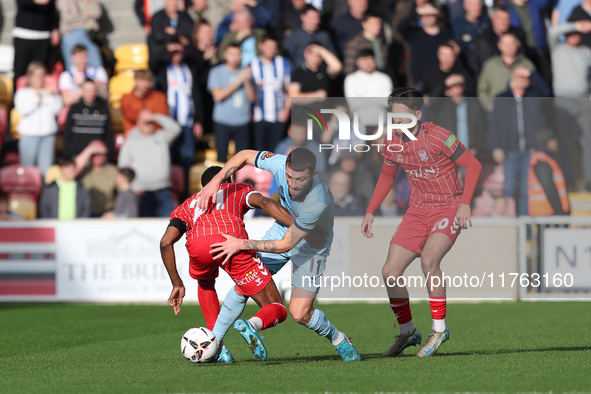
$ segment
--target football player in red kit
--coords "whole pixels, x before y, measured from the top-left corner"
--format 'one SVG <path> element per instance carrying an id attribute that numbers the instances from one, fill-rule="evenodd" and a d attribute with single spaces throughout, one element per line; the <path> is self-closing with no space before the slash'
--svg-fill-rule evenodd
<path id="1" fill-rule="evenodd" d="M 189 271 L 191 278 L 198 280 L 198 298 L 208 329 L 213 330 L 220 308 L 214 285 L 220 266 L 228 273 L 242 293 L 253 298 L 261 308 L 251 320 L 261 329 L 272 327 L 284 321 L 287 316 L 286 309 L 270 274 L 264 266 L 258 254 L 253 251 L 242 251 L 232 256 L 229 262 L 221 266 L 221 261 L 215 260 L 210 253 L 211 245 L 227 240 L 221 234 L 228 234 L 238 238 L 249 239 L 243 220 L 244 215 L 250 208 L 260 208 L 274 218 L 287 226 L 291 225 L 293 219 L 290 213 L 278 203 L 262 195 L 246 184 L 223 183 L 220 187 L 211 211 L 205 212 L 198 207 L 198 195 L 193 195 L 171 213 L 170 222 L 160 244 L 162 258 L 173 285 L 173 289 L 168 301 L 178 315 L 185 293 L 185 288 L 177 270 L 173 245 L 181 238 L 182 234 L 186 234 L 186 246 L 190 259 Z M 223 338 L 219 338 L 222 342 L 220 353 L 217 358 L 218 363 L 233 363 L 233 357 L 223 344 Z M 203 174 L 202 181 L 203 187 L 220 171 L 222 167 L 210 167 Z M 266 359 L 266 354 L 254 354 L 259 359 Z"/>
<path id="2" fill-rule="evenodd" d="M 362 234 L 368 238 L 374 237 L 371 232 L 374 214 L 392 186 L 399 166 L 406 172 L 411 186 L 410 205 L 393 236 L 382 272 L 386 284 L 391 307 L 401 329 L 393 345 L 382 356 L 389 357 L 400 355 L 405 348 L 421 344 L 422 337 L 413 324 L 407 287 L 396 286 L 396 281 L 415 258 L 420 256 L 422 270 L 426 278 L 433 322 L 431 333 L 419 349 L 417 356 L 421 357 L 434 355 L 441 344 L 449 338 L 449 331 L 445 323 L 446 309 L 446 290 L 440 267 L 441 260 L 451 248 L 461 231 L 471 225 L 471 213 L 470 204 L 482 167 L 480 163 L 461 143 L 453 133 L 431 122 L 421 122 L 423 102 L 422 93 L 412 88 L 400 88 L 393 91 L 387 100 L 392 113 L 406 113 L 416 116 L 417 124 L 407 130 L 417 139 L 412 139 L 398 129 L 385 143 L 383 151 L 384 164 L 361 227 Z M 465 185 L 463 190 L 457 176 L 457 165 L 466 169 Z M 409 124 L 409 117 L 394 117 L 395 124 Z"/>

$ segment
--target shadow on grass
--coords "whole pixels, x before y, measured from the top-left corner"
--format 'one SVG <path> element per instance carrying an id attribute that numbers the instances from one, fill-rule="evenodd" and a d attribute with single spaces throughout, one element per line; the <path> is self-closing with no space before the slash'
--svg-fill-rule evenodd
<path id="1" fill-rule="evenodd" d="M 591 351 L 591 346 L 581 346 L 577 347 L 555 347 L 541 348 L 525 349 L 521 348 L 517 349 L 510 349 L 488 350 L 477 350 L 470 352 L 452 352 L 438 353 L 436 357 L 451 356 L 459 356 L 482 355 L 511 354 L 514 353 L 542 352 L 565 351 Z"/>
<path id="2" fill-rule="evenodd" d="M 452 352 L 438 353 L 436 357 L 465 356 L 471 356 L 494 355 L 532 352 L 575 351 L 591 351 L 591 346 L 582 346 L 580 347 L 555 347 L 532 349 L 512 349 L 490 350 L 476 350 L 472 352 Z M 262 362 L 253 359 L 237 360 L 237 364 L 250 364 L 279 365 L 289 363 L 294 363 L 319 361 L 331 361 L 342 362 L 339 356 L 335 354 L 336 355 L 310 356 L 278 357 L 272 357 L 266 361 Z M 384 359 L 381 353 L 361 353 L 362 361 L 377 359 Z M 394 357 L 394 359 L 399 359 L 416 358 L 415 354 L 411 352 L 398 357 Z"/>

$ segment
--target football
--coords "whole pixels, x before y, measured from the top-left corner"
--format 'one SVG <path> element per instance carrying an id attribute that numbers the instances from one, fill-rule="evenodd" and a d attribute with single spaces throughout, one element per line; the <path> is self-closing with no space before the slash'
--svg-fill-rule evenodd
<path id="1" fill-rule="evenodd" d="M 212 331 L 204 327 L 190 328 L 182 337 L 181 342 L 181 350 L 184 357 L 192 363 L 206 363 L 212 361 L 217 354 L 219 343 Z"/>

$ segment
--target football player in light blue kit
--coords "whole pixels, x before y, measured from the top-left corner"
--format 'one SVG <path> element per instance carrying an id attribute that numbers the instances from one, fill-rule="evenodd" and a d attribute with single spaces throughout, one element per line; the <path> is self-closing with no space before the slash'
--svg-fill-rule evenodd
<path id="1" fill-rule="evenodd" d="M 330 340 L 339 355 L 346 361 L 360 361 L 360 355 L 346 335 L 335 328 L 320 309 L 313 308 L 332 241 L 334 217 L 332 197 L 326 185 L 317 176 L 315 155 L 309 150 L 304 148 L 295 148 L 288 156 L 280 155 L 265 151 L 244 150 L 232 157 L 220 172 L 200 193 L 204 207 L 216 193 L 220 183 L 246 164 L 250 164 L 272 173 L 277 184 L 282 205 L 291 212 L 295 220 L 289 228 L 277 222 L 273 224 L 261 241 L 243 240 L 227 236 L 227 242 L 212 245 L 214 257 L 228 260 L 230 256 L 241 250 L 254 250 L 259 251 L 267 268 L 276 274 L 291 258 L 292 264 L 292 293 L 289 310 L 295 321 L 311 329 Z M 260 323 L 255 319 L 246 320 L 238 319 L 244 308 L 247 298 L 233 288 L 227 295 L 213 330 L 217 338 L 223 337 L 232 324 L 253 348 L 258 359 L 266 359 L 266 351 L 259 335 Z"/>

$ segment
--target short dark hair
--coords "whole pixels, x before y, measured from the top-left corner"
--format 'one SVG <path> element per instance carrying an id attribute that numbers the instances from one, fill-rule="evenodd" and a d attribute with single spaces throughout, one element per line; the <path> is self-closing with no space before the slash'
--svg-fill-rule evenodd
<path id="1" fill-rule="evenodd" d="M 509 9 L 506 6 L 502 5 L 495 5 L 497 6 L 493 6 L 493 15 L 498 11 L 509 13 L 510 13 Z"/>
<path id="2" fill-rule="evenodd" d="M 368 48 L 360 49 L 357 55 L 357 58 L 366 57 L 375 57 L 373 50 Z"/>
<path id="3" fill-rule="evenodd" d="M 313 152 L 308 149 L 304 148 L 296 148 L 291 151 L 287 157 L 286 166 L 290 167 L 292 170 L 300 172 L 301 171 L 309 170 L 310 172 L 314 172 L 316 168 L 316 157 Z"/>
<path id="4" fill-rule="evenodd" d="M 78 44 L 72 48 L 71 54 L 73 55 L 83 51 L 86 52 L 87 50 L 87 49 L 84 45 Z"/>
<path id="5" fill-rule="evenodd" d="M 204 188 L 222 169 L 222 167 L 218 166 L 211 166 L 205 170 L 201 177 L 201 183 Z"/>
<path id="6" fill-rule="evenodd" d="M 380 15 L 376 13 L 371 11 L 367 11 L 363 16 L 361 22 L 365 22 L 366 21 L 370 18 L 379 18 L 380 20 L 382 19 Z"/>
<path id="7" fill-rule="evenodd" d="M 267 33 L 263 35 L 261 41 L 260 39 L 260 43 L 264 42 L 268 40 L 271 40 L 276 42 L 279 43 L 277 37 L 272 34 L 268 33 Z"/>
<path id="8" fill-rule="evenodd" d="M 302 10 L 300 13 L 300 15 L 304 14 L 310 11 L 320 12 L 319 11 L 317 8 L 310 4 L 307 4 Z"/>
<path id="9" fill-rule="evenodd" d="M 396 89 L 392 92 L 388 98 L 388 106 L 390 107 L 394 104 L 401 104 L 407 106 L 407 107 L 416 111 L 422 109 L 424 103 L 423 94 L 416 89 L 407 87 L 402 87 Z"/>
<path id="10" fill-rule="evenodd" d="M 75 165 L 75 161 L 71 158 L 63 156 L 61 156 L 57 158 L 56 163 L 59 167 L 64 167 L 72 165 Z"/>
<path id="11" fill-rule="evenodd" d="M 119 173 L 124 176 L 127 180 L 127 181 L 131 183 L 135 177 L 136 175 L 134 170 L 128 167 L 124 167 L 119 169 Z"/>
<path id="12" fill-rule="evenodd" d="M 241 50 L 241 47 L 239 43 L 237 42 L 232 42 L 223 50 L 225 51 L 230 48 L 237 48 Z"/>

